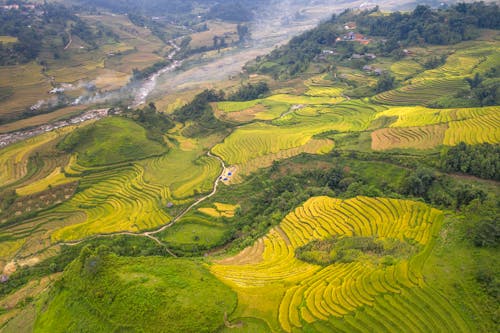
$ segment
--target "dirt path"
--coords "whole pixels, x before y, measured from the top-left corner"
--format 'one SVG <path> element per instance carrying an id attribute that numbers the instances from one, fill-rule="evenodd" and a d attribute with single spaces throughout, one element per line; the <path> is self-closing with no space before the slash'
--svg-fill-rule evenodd
<path id="1" fill-rule="evenodd" d="M 222 169 L 221 173 L 217 177 L 214 182 L 212 191 L 208 194 L 198 199 L 179 214 L 172 220 L 158 229 L 152 231 L 148 231 L 140 233 L 135 233 L 126 231 L 106 234 L 98 234 L 91 237 L 80 240 L 73 242 L 63 242 L 58 244 L 65 245 L 74 246 L 79 244 L 85 241 L 98 238 L 116 236 L 122 235 L 142 237 L 146 237 L 151 239 L 161 246 L 163 246 L 168 253 L 174 257 L 177 257 L 172 251 L 168 249 L 164 243 L 158 238 L 154 235 L 159 233 L 172 226 L 173 225 L 190 211 L 202 202 L 216 194 L 218 185 L 219 185 L 221 177 L 224 173 L 226 168 L 224 161 L 219 157 L 212 154 L 209 150 L 206 154 L 210 157 L 215 158 L 221 163 Z"/>
<path id="2" fill-rule="evenodd" d="M 64 46 L 64 50 L 67 50 L 72 43 L 73 39 L 72 41 L 72 36 L 70 32 L 68 32 L 69 40 L 69 41 L 65 47 Z"/>

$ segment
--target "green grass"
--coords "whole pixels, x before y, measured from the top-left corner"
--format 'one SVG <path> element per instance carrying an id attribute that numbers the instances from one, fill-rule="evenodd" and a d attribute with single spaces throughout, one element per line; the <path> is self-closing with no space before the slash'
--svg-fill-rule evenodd
<path id="1" fill-rule="evenodd" d="M 255 100 L 238 102 L 240 101 L 231 101 L 219 102 L 217 103 L 217 107 L 221 110 L 225 112 L 232 112 L 241 111 L 252 107 L 262 102 L 262 100 L 259 99 Z"/>
<path id="2" fill-rule="evenodd" d="M 209 332 L 213 332 L 223 325 L 224 312 L 231 313 L 236 305 L 236 295 L 209 273 L 202 263 L 183 259 L 170 259 L 159 257 L 149 257 L 131 258 L 90 251 L 84 255 L 85 249 L 78 259 L 67 268 L 60 283 L 41 305 L 35 326 L 35 332 Z"/>
<path id="3" fill-rule="evenodd" d="M 209 248 L 219 244 L 224 239 L 227 232 L 225 228 L 213 225 L 207 225 L 202 223 L 198 223 L 196 219 L 185 219 L 182 223 L 178 223 L 165 231 L 161 237 L 161 239 L 169 245 L 176 247 L 196 247 Z"/>
<path id="4" fill-rule="evenodd" d="M 99 121 L 94 124 L 79 129 L 69 135 L 62 142 L 60 148 L 78 153 L 78 163 L 85 166 L 99 166 L 140 159 L 153 155 L 158 155 L 166 152 L 166 147 L 157 142 L 151 140 L 146 137 L 146 130 L 135 122 L 121 117 L 111 117 Z"/>

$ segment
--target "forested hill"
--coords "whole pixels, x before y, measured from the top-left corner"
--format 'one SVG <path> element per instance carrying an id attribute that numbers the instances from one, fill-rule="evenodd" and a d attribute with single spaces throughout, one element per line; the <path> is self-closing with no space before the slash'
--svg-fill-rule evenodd
<path id="1" fill-rule="evenodd" d="M 36 59 L 44 46 L 52 52 L 57 53 L 58 48 L 62 49 L 70 40 L 70 35 L 76 35 L 90 48 L 96 48 L 99 40 L 108 39 L 118 40 L 118 36 L 109 29 L 101 25 L 97 27 L 92 28 L 78 16 L 74 9 L 58 4 L 46 4 L 34 6 L 22 2 L 18 9 L 0 9 L 0 36 L 10 36 L 15 38 L 15 43 L 0 43 L 0 66 L 24 63 Z"/>
<path id="2" fill-rule="evenodd" d="M 316 28 L 294 38 L 286 45 L 275 50 L 265 57 L 257 59 L 257 62 L 246 67 L 249 72 L 256 72 L 264 74 L 271 74 L 276 78 L 280 77 L 285 78 L 304 72 L 308 67 L 312 60 L 326 48 L 352 41 L 359 41 L 364 47 L 364 51 L 382 53 L 386 55 L 400 55 L 406 47 L 414 45 L 448 45 L 476 38 L 480 29 L 500 29 L 500 10 L 498 4 L 487 4 L 483 2 L 469 3 L 460 3 L 445 9 L 432 9 L 427 6 L 419 5 L 410 13 L 395 12 L 388 15 L 381 12 L 378 7 L 364 11 L 347 10 L 339 15 L 333 15 L 331 19 L 320 25 Z M 348 49 L 354 51 L 352 42 Z M 373 38 L 373 42 L 368 45 L 369 38 Z"/>
<path id="3" fill-rule="evenodd" d="M 253 12 L 258 5 L 270 2 L 269 0 L 257 0 L 253 1 L 247 0 L 228 0 L 224 1 L 206 0 L 144 0 L 140 1 L 130 0 L 119 1 L 97 0 L 80 0 L 77 2 L 86 8 L 105 9 L 120 13 L 129 13 L 142 14 L 150 16 L 166 17 L 173 20 L 179 19 L 179 16 L 188 19 L 189 17 L 194 18 L 200 14 L 208 18 L 213 18 L 236 22 L 250 21 L 253 17 Z"/>

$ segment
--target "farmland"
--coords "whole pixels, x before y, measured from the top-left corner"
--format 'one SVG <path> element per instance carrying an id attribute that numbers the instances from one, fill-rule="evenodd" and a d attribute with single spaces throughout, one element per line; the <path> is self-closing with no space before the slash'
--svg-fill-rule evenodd
<path id="1" fill-rule="evenodd" d="M 499 123 L 500 119 L 498 107 L 443 109 L 438 110 L 421 107 L 403 107 L 399 108 L 393 108 L 377 114 L 377 118 L 397 118 L 389 127 L 372 132 L 372 149 L 379 150 L 397 148 L 405 148 L 428 149 L 443 145 L 453 146 L 462 141 L 469 144 L 490 143 L 500 143 Z"/>
<path id="2" fill-rule="evenodd" d="M 136 75 L 158 61 L 176 62 L 176 70 L 158 81 L 159 87 L 142 105 L 130 107 L 127 95 L 106 102 L 107 117 L 58 128 L 3 147 L 0 156 L 0 332 L 292 332 L 498 332 L 498 178 L 500 131 L 498 29 L 489 27 L 489 17 L 475 20 L 454 19 L 466 14 L 474 19 L 486 4 L 464 4 L 425 14 L 426 6 L 396 15 L 381 12 L 347 11 L 323 22 L 320 26 L 259 57 L 227 79 L 224 52 L 243 52 L 258 40 L 236 41 L 240 32 L 253 25 L 208 18 L 210 5 L 202 1 L 184 18 L 91 10 L 77 16 L 97 33 L 93 45 L 69 29 L 43 43 L 39 60 L 0 68 L 0 106 L 4 106 L 1 134 L 20 129 L 32 133 L 41 125 L 85 111 L 86 106 L 72 106 L 11 122 L 17 116 L 27 116 L 26 107 L 48 97 L 75 98 L 87 90 L 106 93 L 129 83 L 140 86 Z M 224 81 L 209 85 L 202 77 L 188 79 L 207 89 L 194 96 L 187 83 L 177 84 L 193 73 L 213 66 L 218 73 L 204 72 L 205 77 L 225 75 Z M 228 49 L 206 53 L 221 35 L 235 43 Z M 450 22 L 465 29 L 462 34 L 446 28 Z M 350 31 L 368 36 L 348 41 Z M 54 87 L 67 87 L 68 91 L 47 94 Z M 400 19 L 414 28 L 404 32 Z M 305 9 L 294 16 L 309 16 Z M 427 41 L 437 34 L 444 39 Z"/>
<path id="3" fill-rule="evenodd" d="M 377 320 L 369 315 L 371 311 L 378 311 L 390 324 L 380 329 L 401 329 L 399 317 L 387 303 L 413 301 L 436 310 L 428 312 L 417 306 L 412 310 L 417 325 L 439 330 L 445 328 L 467 332 L 468 326 L 457 314 L 455 309 L 439 295 L 431 294 L 422 277 L 421 268 L 433 245 L 433 239 L 442 222 L 443 216 L 441 212 L 415 202 L 376 198 L 359 197 L 344 201 L 326 197 L 317 197 L 310 199 L 291 213 L 276 227 L 251 247 L 232 258 L 225 259 L 211 267 L 212 272 L 237 291 L 241 299 L 245 300 L 249 290 L 265 298 L 267 311 L 264 318 L 273 329 L 280 328 L 288 332 L 306 325 L 348 329 L 358 325 L 348 319 L 355 316 L 357 322 L 375 325 Z M 420 250 L 412 258 L 393 261 L 384 265 L 372 264 L 361 252 L 347 262 L 343 261 L 322 268 L 296 259 L 295 251 L 300 247 L 314 240 L 323 239 L 334 235 L 343 237 L 372 236 L 382 239 L 398 239 L 407 242 L 413 241 Z M 243 303 L 236 312 L 243 317 L 261 312 Z M 438 315 L 441 319 L 429 323 L 424 319 L 429 314 Z M 272 299 L 263 295 L 276 296 L 276 292 L 267 294 L 269 290 L 281 290 L 281 297 Z M 367 315 L 366 319 L 358 318 L 358 313 Z M 365 312 L 357 312 L 360 307 L 366 308 Z M 344 317 L 343 321 L 328 319 Z"/>

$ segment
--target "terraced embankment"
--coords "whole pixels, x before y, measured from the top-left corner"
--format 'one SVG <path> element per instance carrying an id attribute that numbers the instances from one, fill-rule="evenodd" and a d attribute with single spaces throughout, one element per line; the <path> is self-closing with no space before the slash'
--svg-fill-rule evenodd
<path id="1" fill-rule="evenodd" d="M 281 223 L 253 245 L 234 257 L 222 260 L 211 266 L 211 271 L 238 293 L 239 306 L 234 317 L 258 317 L 266 320 L 272 329 L 292 332 L 312 326 L 318 331 L 369 332 L 376 328 L 380 331 L 393 332 L 409 331 L 414 332 L 438 331 L 469 332 L 469 326 L 446 300 L 426 284 L 421 271 L 443 219 L 443 213 L 422 203 L 405 200 L 361 197 L 345 200 L 326 197 L 313 197 L 286 216 Z M 374 262 L 362 255 L 351 260 L 345 260 L 324 266 L 297 260 L 297 249 L 315 240 L 327 239 L 333 236 L 344 238 L 363 236 L 384 240 L 399 240 L 417 248 L 417 252 L 407 258 L 383 258 L 381 262 Z M 411 313 L 407 320 L 401 320 L 401 311 Z M 258 309 L 251 303 L 259 299 Z"/>

